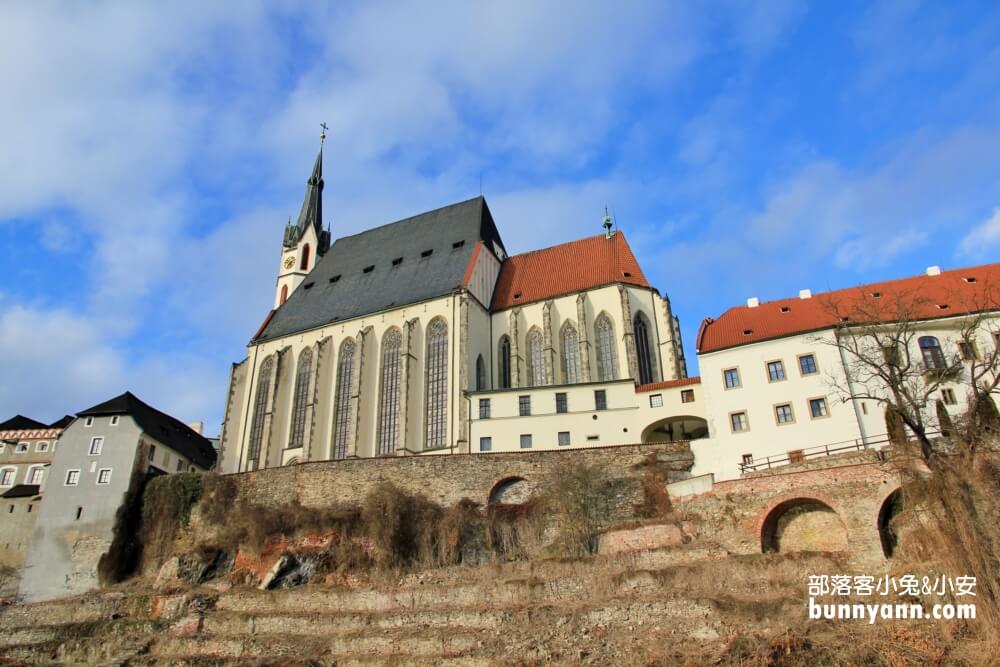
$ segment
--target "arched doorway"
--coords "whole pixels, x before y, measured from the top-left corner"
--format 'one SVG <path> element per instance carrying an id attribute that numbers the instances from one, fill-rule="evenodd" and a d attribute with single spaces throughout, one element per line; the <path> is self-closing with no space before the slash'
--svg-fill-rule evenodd
<path id="1" fill-rule="evenodd" d="M 693 416 L 675 416 L 659 420 L 648 426 L 642 431 L 641 443 L 685 441 L 708 437 L 708 429 L 706 420 Z"/>
<path id="2" fill-rule="evenodd" d="M 761 544 L 763 553 L 785 553 L 809 551 L 831 552 L 848 550 L 847 530 L 837 513 L 827 503 L 811 498 L 795 498 L 781 503 L 772 509 L 762 524 L 761 533 Z"/>
<path id="3" fill-rule="evenodd" d="M 893 520 L 903 511 L 903 497 L 900 489 L 895 489 L 884 501 L 879 511 L 877 522 L 883 554 L 887 559 L 892 557 L 898 543 L 899 536 L 893 524 Z"/>

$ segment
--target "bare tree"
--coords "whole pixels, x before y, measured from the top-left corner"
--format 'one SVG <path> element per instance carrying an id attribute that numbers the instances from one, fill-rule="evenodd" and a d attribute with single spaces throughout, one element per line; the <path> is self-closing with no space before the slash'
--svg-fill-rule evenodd
<path id="1" fill-rule="evenodd" d="M 935 457 L 930 438 L 940 426 L 937 405 L 943 390 L 953 385 L 968 397 L 969 410 L 962 420 L 961 443 L 974 449 L 979 435 L 996 427 L 996 408 L 993 399 L 1000 382 L 1000 292 L 987 285 L 978 285 L 970 294 L 950 294 L 946 304 L 934 303 L 918 292 L 902 290 L 883 293 L 862 287 L 839 298 L 826 298 L 822 306 L 835 326 L 832 335 L 816 335 L 819 342 L 836 347 L 843 363 L 845 375 L 831 374 L 828 381 L 844 400 L 859 399 L 873 401 L 885 410 L 888 429 L 901 422 L 914 436 L 926 461 Z M 953 334 L 944 340 L 927 334 L 929 320 L 937 320 L 946 313 L 952 318 L 937 327 L 952 330 Z"/>

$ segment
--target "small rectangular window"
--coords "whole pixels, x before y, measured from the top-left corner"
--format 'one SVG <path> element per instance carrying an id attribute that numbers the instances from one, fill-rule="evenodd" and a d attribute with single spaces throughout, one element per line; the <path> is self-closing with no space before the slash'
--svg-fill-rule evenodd
<path id="1" fill-rule="evenodd" d="M 94 418 L 89 416 L 85 418 L 84 426 L 86 427 L 90 427 L 92 426 L 94 422 Z"/>
<path id="2" fill-rule="evenodd" d="M 789 464 L 794 464 L 803 463 L 805 459 L 804 451 L 800 449 L 798 450 L 792 450 L 788 452 Z"/>
<path id="3" fill-rule="evenodd" d="M 530 395 L 523 395 L 519 397 L 519 416 L 531 416 L 531 399 Z"/>
<path id="4" fill-rule="evenodd" d="M 957 404 L 956 396 L 953 389 L 949 388 L 945 388 L 941 390 L 942 398 L 943 403 L 947 405 L 953 405 Z"/>
<path id="5" fill-rule="evenodd" d="M 806 354 L 799 356 L 800 375 L 809 375 L 817 373 L 817 367 L 814 355 L 812 354 Z"/>
<path id="6" fill-rule="evenodd" d="M 36 485 L 40 485 L 43 479 L 44 469 L 40 467 L 36 467 L 31 469 L 28 480 L 28 484 Z"/>
<path id="7" fill-rule="evenodd" d="M 491 419 L 491 403 L 490 399 L 484 399 L 480 398 L 479 401 L 479 419 Z"/>
<path id="8" fill-rule="evenodd" d="M 730 414 L 731 429 L 733 433 L 738 433 L 748 431 L 748 421 L 746 412 L 740 411 L 742 412 L 738 412 Z"/>
<path id="9" fill-rule="evenodd" d="M 866 415 L 868 414 L 868 410 L 867 405 L 865 402 L 861 402 L 862 413 Z"/>
<path id="10" fill-rule="evenodd" d="M 403 261 L 403 257 L 399 257 L 392 260 L 392 265 L 393 267 L 400 266 Z"/>
<path id="11" fill-rule="evenodd" d="M 464 240 L 460 240 L 453 243 L 452 246 L 453 249 L 457 249 L 462 247 L 466 244 Z"/>
<path id="12" fill-rule="evenodd" d="M 102 453 L 104 438 L 102 437 L 94 437 L 91 442 L 89 450 L 89 455 L 94 456 L 99 455 Z"/>
<path id="13" fill-rule="evenodd" d="M 723 371 L 724 375 L 724 382 L 727 389 L 737 388 L 741 386 L 740 383 L 739 373 L 737 368 L 731 368 Z"/>
<path id="14" fill-rule="evenodd" d="M 791 404 L 781 404 L 775 406 L 775 416 L 778 424 L 786 424 L 794 422 L 794 418 Z"/>
<path id="15" fill-rule="evenodd" d="M 599 439 L 599 435 L 588 435 L 586 438 L 588 442 L 598 441 Z"/>
<path id="16" fill-rule="evenodd" d="M 49 442 L 45 441 L 41 441 L 36 444 L 36 452 L 44 453 L 49 451 Z"/>
<path id="17" fill-rule="evenodd" d="M 828 412 L 827 403 L 825 398 L 815 398 L 809 400 L 811 417 L 815 419 L 828 416 Z"/>
<path id="18" fill-rule="evenodd" d="M 20 454 L 28 452 L 30 447 L 28 442 L 19 442 L 16 446 L 15 453 Z"/>
<path id="19" fill-rule="evenodd" d="M 532 448 L 532 434 L 520 434 L 520 449 L 528 449 Z"/>
<path id="20" fill-rule="evenodd" d="M 433 251 L 433 249 L 428 249 L 430 250 L 426 250 L 421 253 L 421 258 L 426 258 L 432 255 Z"/>
<path id="21" fill-rule="evenodd" d="M 76 512 L 76 520 L 80 520 L 82 518 L 83 510 L 84 509 L 82 506 L 78 506 Z"/>
<path id="22" fill-rule="evenodd" d="M 595 390 L 594 394 L 595 398 L 595 410 L 602 411 L 607 409 L 607 403 L 606 390 Z"/>
<path id="23" fill-rule="evenodd" d="M 976 360 L 978 357 L 977 352 L 973 343 L 969 341 L 959 341 L 958 344 L 960 352 L 961 358 L 966 361 Z"/>
<path id="24" fill-rule="evenodd" d="M 78 485 L 79 481 L 80 474 L 80 470 L 76 469 L 68 470 L 65 481 L 65 485 L 69 486 L 73 486 Z"/>
<path id="25" fill-rule="evenodd" d="M 664 405 L 663 394 L 654 394 L 649 396 L 649 403 L 651 408 L 658 408 Z"/>
<path id="26" fill-rule="evenodd" d="M 568 407 L 567 394 L 563 392 L 559 392 L 555 394 L 556 404 L 556 413 L 563 414 L 568 412 Z"/>
<path id="27" fill-rule="evenodd" d="M 694 389 L 686 389 L 681 391 L 681 403 L 690 403 L 694 402 Z"/>
<path id="28" fill-rule="evenodd" d="M 743 454 L 742 457 L 742 463 L 745 465 L 750 465 L 753 463 L 753 459 L 752 454 Z"/>
<path id="29" fill-rule="evenodd" d="M 112 415 L 110 419 L 110 426 L 114 426 L 118 425 L 119 421 L 119 415 Z"/>
<path id="30" fill-rule="evenodd" d="M 106 485 L 110 483 L 111 475 L 112 470 L 108 468 L 98 470 L 97 485 Z"/>
<path id="31" fill-rule="evenodd" d="M 8 487 L 9 486 L 13 486 L 15 477 L 16 471 L 15 469 L 4 469 L 0 474 L 0 486 Z"/>
<path id="32" fill-rule="evenodd" d="M 569 446 L 571 443 L 570 432 L 564 432 L 558 432 L 558 446 Z"/>
<path id="33" fill-rule="evenodd" d="M 782 360 L 776 360 L 767 363 L 767 367 L 769 382 L 774 382 L 783 381 L 785 378 L 785 374 Z"/>
<path id="34" fill-rule="evenodd" d="M 492 447 L 492 441 L 491 437 L 480 437 L 479 445 L 480 451 L 491 451 Z"/>
<path id="35" fill-rule="evenodd" d="M 370 265 L 363 268 L 363 273 L 367 274 L 372 272 L 375 268 L 374 265 Z"/>
<path id="36" fill-rule="evenodd" d="M 148 456 L 148 460 L 150 463 L 154 463 L 156 449 L 155 445 L 150 445 L 149 447 Z"/>

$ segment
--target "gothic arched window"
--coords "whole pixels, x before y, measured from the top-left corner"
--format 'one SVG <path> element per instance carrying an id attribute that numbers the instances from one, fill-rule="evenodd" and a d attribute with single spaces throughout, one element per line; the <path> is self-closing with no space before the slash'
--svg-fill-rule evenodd
<path id="1" fill-rule="evenodd" d="M 304 443 L 306 409 L 308 402 L 307 395 L 311 373 L 312 359 L 311 349 L 307 348 L 301 352 L 296 373 L 294 395 L 293 395 L 291 428 L 288 448 L 295 448 L 302 447 Z"/>
<path id="2" fill-rule="evenodd" d="M 310 247 L 308 243 L 303 246 L 301 261 L 300 266 L 300 270 L 307 271 L 310 258 Z"/>
<path id="3" fill-rule="evenodd" d="M 332 458 L 338 460 L 346 457 L 348 438 L 350 430 L 350 421 L 352 417 L 352 407 L 351 396 L 353 376 L 355 344 L 353 338 L 347 338 L 342 343 L 340 347 L 335 390 L 335 397 L 333 427 Z"/>
<path id="4" fill-rule="evenodd" d="M 247 470 L 256 470 L 259 464 L 259 456 L 263 438 L 265 417 L 266 415 L 274 363 L 272 357 L 267 357 L 261 365 L 258 378 L 253 417 L 250 430 Z"/>
<path id="5" fill-rule="evenodd" d="M 481 354 L 477 356 L 476 365 L 476 390 L 479 391 L 485 390 L 487 387 L 486 368 L 483 356 Z"/>
<path id="6" fill-rule="evenodd" d="M 383 337 L 378 418 L 377 454 L 382 455 L 395 453 L 398 445 L 399 427 L 400 371 L 400 351 L 402 339 L 400 331 L 394 328 L 389 330 Z"/>
<path id="7" fill-rule="evenodd" d="M 506 389 L 511 387 L 511 348 L 509 336 L 505 335 L 501 337 L 499 347 L 499 384 L 501 389 Z"/>
<path id="8" fill-rule="evenodd" d="M 617 380 L 617 358 L 615 346 L 614 327 L 612 322 L 606 313 L 602 313 L 595 322 L 595 337 L 597 358 L 598 376 L 599 382 Z"/>
<path id="9" fill-rule="evenodd" d="M 561 354 L 564 379 L 564 383 L 569 384 L 580 382 L 581 370 L 580 372 L 581 365 L 578 333 L 575 327 L 571 322 L 567 321 L 562 327 L 560 337 Z"/>
<path id="10" fill-rule="evenodd" d="M 641 313 L 637 313 L 634 319 L 634 332 L 639 374 L 639 384 L 648 384 L 655 381 L 655 377 L 653 365 L 653 356 L 650 347 L 648 329 L 645 316 Z"/>
<path id="11" fill-rule="evenodd" d="M 437 318 L 430 323 L 427 334 L 427 367 L 426 390 L 426 450 L 447 446 L 447 382 L 448 360 L 448 327 L 443 319 Z"/>
<path id="12" fill-rule="evenodd" d="M 288 295 L 288 285 L 286 284 L 282 286 L 280 300 L 279 306 L 283 304 L 287 301 Z"/>
<path id="13" fill-rule="evenodd" d="M 543 350 L 543 336 L 540 330 L 536 326 L 529 331 L 527 336 L 528 386 L 541 386 L 545 384 L 545 374 Z"/>
<path id="14" fill-rule="evenodd" d="M 925 336 L 919 338 L 918 342 L 921 352 L 925 367 L 928 369 L 942 369 L 946 367 L 945 359 L 937 338 L 932 336 Z"/>

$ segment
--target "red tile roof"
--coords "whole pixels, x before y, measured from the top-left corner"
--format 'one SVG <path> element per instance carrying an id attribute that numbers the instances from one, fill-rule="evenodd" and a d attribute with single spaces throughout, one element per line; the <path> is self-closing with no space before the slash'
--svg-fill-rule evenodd
<path id="1" fill-rule="evenodd" d="M 650 287 L 623 234 L 619 230 L 608 240 L 603 234 L 543 249 L 509 257 L 503 264 L 496 284 L 491 307 L 494 311 L 610 284 L 621 283 Z"/>
<path id="2" fill-rule="evenodd" d="M 700 354 L 776 338 L 830 328 L 840 323 L 839 315 L 856 309 L 859 299 L 882 299 L 887 308 L 893 308 L 893 299 L 915 298 L 916 317 L 920 319 L 935 319 L 964 313 L 1000 309 L 1000 263 L 940 272 L 940 275 L 921 275 L 824 293 L 804 299 L 794 297 L 760 304 L 756 307 L 742 306 L 729 309 L 717 319 L 708 318 L 703 321 L 698 334 L 696 348 Z M 938 305 L 948 305 L 945 310 Z"/>
<path id="3" fill-rule="evenodd" d="M 636 385 L 635 391 L 637 393 L 686 386 L 702 383 L 700 376 L 686 378 L 641 385 Z"/>

